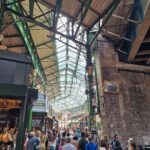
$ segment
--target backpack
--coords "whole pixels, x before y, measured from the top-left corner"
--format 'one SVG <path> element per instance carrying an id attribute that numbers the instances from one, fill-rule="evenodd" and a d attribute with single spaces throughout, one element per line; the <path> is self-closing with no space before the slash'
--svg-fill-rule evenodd
<path id="1" fill-rule="evenodd" d="M 79 150 L 85 150 L 86 144 L 88 143 L 87 140 L 82 138 L 79 142 Z"/>
<path id="2" fill-rule="evenodd" d="M 40 148 L 40 144 L 39 146 L 40 142 L 39 139 L 36 137 L 34 140 L 34 148 L 35 150 L 39 150 Z"/>

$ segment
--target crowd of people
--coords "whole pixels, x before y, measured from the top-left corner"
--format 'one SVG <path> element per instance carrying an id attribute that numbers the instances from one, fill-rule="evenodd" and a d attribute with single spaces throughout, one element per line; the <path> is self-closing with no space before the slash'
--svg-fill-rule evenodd
<path id="1" fill-rule="evenodd" d="M 24 146 L 23 150 L 100 150 L 122 150 L 121 142 L 119 141 L 118 136 L 117 134 L 114 135 L 113 140 L 109 141 L 105 135 L 103 139 L 100 139 L 100 138 L 96 132 L 91 132 L 87 129 L 84 129 L 80 130 L 80 128 L 74 129 L 61 129 L 57 128 L 57 129 L 48 130 L 48 132 L 46 133 L 33 129 L 30 133 L 26 132 L 25 135 Z M 9 130 L 5 129 L 3 133 L 4 134 L 0 133 L 0 149 L 7 150 L 15 150 L 16 144 L 17 134 L 18 134 L 17 130 Z M 138 145 L 138 147 L 135 142 L 131 137 L 127 142 L 127 146 L 125 150 L 142 150 L 142 147 Z"/>
<path id="2" fill-rule="evenodd" d="M 120 142 L 117 134 L 115 134 L 112 140 L 108 140 L 107 136 L 105 136 L 101 139 L 98 133 L 89 131 L 88 129 L 84 129 L 80 130 L 79 128 L 71 130 L 72 129 L 57 129 L 49 130 L 47 134 L 45 134 L 41 135 L 40 131 L 33 132 L 30 132 L 30 136 L 25 144 L 24 150 L 124 150 L 143 150 L 143 149 L 140 145 L 136 145 L 136 141 L 131 138 L 129 138 L 129 140 L 127 142 L 126 148 L 122 148 L 121 142 Z"/>
<path id="3" fill-rule="evenodd" d="M 64 129 L 57 129 L 49 130 L 47 134 L 48 135 L 40 135 L 40 131 L 39 130 L 37 135 L 37 131 L 35 132 L 30 132 L 30 136 L 26 141 L 24 146 L 24 150 L 37 150 L 35 149 L 44 150 L 90 150 L 90 149 L 94 150 L 98 150 L 98 142 L 97 138 L 86 129 L 87 130 L 81 131 L 78 127 L 76 130 Z"/>

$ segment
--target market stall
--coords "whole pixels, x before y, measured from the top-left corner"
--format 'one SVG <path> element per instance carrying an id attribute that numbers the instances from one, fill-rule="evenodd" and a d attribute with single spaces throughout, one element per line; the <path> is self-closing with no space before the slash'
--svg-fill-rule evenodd
<path id="1" fill-rule="evenodd" d="M 46 133 L 47 129 L 47 124 L 46 124 L 48 109 L 48 100 L 46 96 L 44 94 L 40 93 L 38 94 L 38 98 L 36 102 L 34 103 L 32 111 L 33 112 L 32 115 L 32 128 L 35 128 L 37 130 L 41 130 L 41 131 Z"/>
<path id="2" fill-rule="evenodd" d="M 0 116 L 4 120 L 0 124 L 2 124 L 1 128 L 4 132 L 8 132 L 9 125 L 13 125 L 10 121 L 14 122 L 13 124 L 17 129 L 18 130 L 16 146 L 16 150 L 20 150 L 23 149 L 25 130 L 27 126 L 27 121 L 28 117 L 26 112 L 29 106 L 32 105 L 32 102 L 37 99 L 37 95 L 38 91 L 28 86 L 28 77 L 30 70 L 31 66 L 31 62 L 27 56 L 27 55 L 22 54 L 18 54 L 6 51 L 0 51 L 0 70 L 2 70 L 0 74 L 0 113 L 3 112 Z M 7 142 L 2 141 L 5 147 L 6 146 L 8 142 Z"/>

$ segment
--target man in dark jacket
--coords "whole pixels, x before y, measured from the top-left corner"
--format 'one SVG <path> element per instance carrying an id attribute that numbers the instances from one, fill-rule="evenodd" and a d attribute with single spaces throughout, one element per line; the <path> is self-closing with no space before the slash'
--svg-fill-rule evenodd
<path id="1" fill-rule="evenodd" d="M 79 141 L 79 150 L 85 150 L 86 145 L 88 142 L 85 137 L 85 133 L 83 131 L 81 134 L 81 139 Z"/>
<path id="2" fill-rule="evenodd" d="M 115 133 L 113 141 L 111 143 L 111 149 L 114 150 L 122 150 L 121 144 L 118 138 L 118 135 L 116 134 Z"/>

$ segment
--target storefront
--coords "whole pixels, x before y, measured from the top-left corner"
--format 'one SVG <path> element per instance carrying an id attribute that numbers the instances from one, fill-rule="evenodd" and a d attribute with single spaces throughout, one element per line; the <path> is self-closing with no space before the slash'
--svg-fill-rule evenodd
<path id="1" fill-rule="evenodd" d="M 47 129 L 48 129 L 47 126 L 47 120 L 48 116 L 47 118 L 48 110 L 48 101 L 47 96 L 46 96 L 43 94 L 39 93 L 38 95 L 38 99 L 34 104 L 32 111 L 33 112 L 32 119 L 32 128 L 35 128 L 37 130 L 41 130 L 41 131 L 46 133 Z"/>
<path id="2" fill-rule="evenodd" d="M 28 118 L 27 114 L 28 114 L 27 110 L 30 105 L 31 105 L 32 101 L 36 101 L 38 91 L 28 86 L 28 77 L 30 70 L 31 66 L 31 62 L 27 56 L 23 54 L 16 54 L 16 53 L 0 51 L 0 70 L 2 70 L 0 73 L 0 128 L 3 132 L 10 131 L 11 128 L 15 128 L 18 132 L 17 137 L 17 142 L 16 150 L 24 149 L 23 148 L 23 144 L 24 140 L 25 130 L 27 126 L 27 122 Z"/>
<path id="3" fill-rule="evenodd" d="M 22 102 L 17 100 L 5 99 L 0 99 L 0 130 L 1 130 L 6 127 L 13 128 L 17 128 L 19 121 L 19 117 L 21 104 Z"/>

